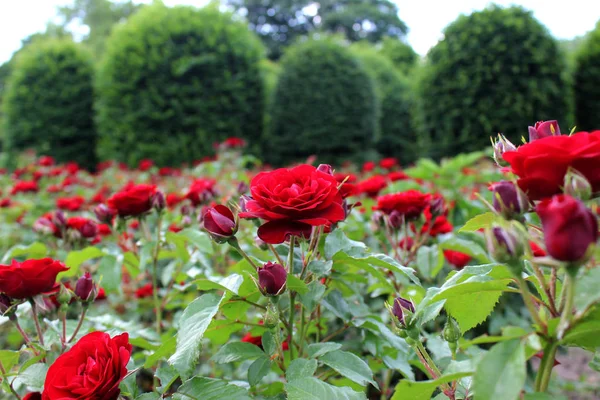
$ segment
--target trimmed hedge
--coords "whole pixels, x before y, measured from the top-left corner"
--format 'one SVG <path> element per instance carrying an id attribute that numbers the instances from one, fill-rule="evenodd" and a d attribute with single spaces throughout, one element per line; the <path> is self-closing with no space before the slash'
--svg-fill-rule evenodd
<path id="1" fill-rule="evenodd" d="M 243 137 L 253 146 L 257 146 L 262 135 L 265 97 L 262 77 L 259 65 L 264 50 L 260 42 L 243 23 L 234 21 L 231 15 L 219 12 L 217 8 L 167 7 L 160 3 L 144 8 L 115 30 L 108 41 L 105 58 L 100 68 L 98 80 L 98 122 L 100 137 L 98 152 L 102 159 L 117 159 L 133 165 L 145 158 L 150 158 L 160 165 L 175 165 L 196 160 L 212 152 L 213 143 L 232 136 Z"/>
<path id="2" fill-rule="evenodd" d="M 95 152 L 96 133 L 93 122 L 93 67 L 91 57 L 80 45 L 68 40 L 49 39 L 36 41 L 30 44 L 19 53 L 11 67 L 11 73 L 8 79 L 3 102 L 4 117 L 5 121 L 4 144 L 6 151 L 16 151 L 31 148 L 42 154 L 51 155 L 60 162 L 75 161 L 85 167 L 91 168 L 96 165 Z"/>
<path id="3" fill-rule="evenodd" d="M 431 134 L 431 156 L 438 157 L 482 149 L 489 146 L 491 136 L 501 131 L 516 143 L 520 142 L 520 138 L 527 135 L 526 127 L 540 120 L 558 119 L 565 128 L 570 124 L 568 120 L 570 103 L 569 92 L 564 75 L 565 63 L 556 42 L 545 28 L 527 11 L 520 7 L 504 8 L 493 6 L 479 12 L 460 17 L 445 29 L 445 38 L 435 46 L 428 55 L 429 63 L 422 72 L 420 86 L 421 117 L 420 121 L 423 134 Z"/>
<path id="4" fill-rule="evenodd" d="M 414 69 L 417 64 L 419 57 L 418 55 L 410 45 L 396 38 L 385 37 L 381 44 L 380 53 L 390 59 L 395 67 L 403 73 L 408 74 Z"/>
<path id="5" fill-rule="evenodd" d="M 391 61 L 367 43 L 357 43 L 351 47 L 354 53 L 358 58 L 375 83 L 375 91 L 377 95 L 379 107 L 378 112 L 378 121 L 379 135 L 376 145 L 377 152 L 386 157 L 395 157 L 405 163 L 413 161 L 419 156 L 419 139 L 412 122 L 411 114 L 413 103 L 410 86 L 406 78 L 396 69 Z"/>
<path id="6" fill-rule="evenodd" d="M 377 101 L 373 81 L 350 50 L 328 39 L 322 40 L 310 40 L 290 47 L 281 62 L 282 69 L 275 91 L 271 115 L 271 129 L 267 140 L 268 150 L 263 156 L 270 162 L 277 164 L 303 159 L 310 155 L 318 155 L 319 161 L 330 163 L 339 162 L 353 158 L 357 160 L 368 157 L 367 151 L 373 148 L 377 131 Z"/>
<path id="7" fill-rule="evenodd" d="M 575 112 L 577 130 L 595 130 L 600 129 L 600 21 L 595 28 L 588 36 L 577 55 L 576 62 L 576 68 L 574 76 Z"/>

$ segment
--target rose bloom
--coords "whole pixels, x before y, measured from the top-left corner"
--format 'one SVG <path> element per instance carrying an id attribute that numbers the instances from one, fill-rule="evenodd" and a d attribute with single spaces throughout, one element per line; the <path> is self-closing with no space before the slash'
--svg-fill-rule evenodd
<path id="1" fill-rule="evenodd" d="M 38 165 L 43 166 L 49 167 L 54 165 L 55 163 L 55 159 L 50 156 L 41 156 L 38 161 Z"/>
<path id="2" fill-rule="evenodd" d="M 169 208 L 173 208 L 182 202 L 185 198 L 179 194 L 177 193 L 168 193 L 166 196 L 166 203 Z"/>
<path id="3" fill-rule="evenodd" d="M 97 224 L 93 221 L 87 218 L 83 217 L 71 217 L 67 219 L 67 225 L 66 223 L 67 228 L 75 230 L 79 232 L 83 238 L 91 238 L 95 236 L 98 232 Z"/>
<path id="4" fill-rule="evenodd" d="M 143 286 L 137 289 L 135 293 L 136 298 L 140 299 L 149 297 L 153 296 L 154 290 L 152 283 L 148 283 Z"/>
<path id="5" fill-rule="evenodd" d="M 332 176 L 341 184 L 340 191 L 343 198 L 346 198 L 355 194 L 356 190 L 356 185 L 354 184 L 357 180 L 356 176 L 352 174 L 342 173 L 336 173 Z"/>
<path id="6" fill-rule="evenodd" d="M 356 194 L 360 194 L 364 193 L 369 197 L 374 198 L 378 195 L 380 191 L 384 189 L 387 185 L 387 181 L 384 177 L 379 175 L 375 175 L 363 181 L 359 182 L 356 186 Z"/>
<path id="7" fill-rule="evenodd" d="M 33 297 L 40 294 L 52 291 L 56 285 L 56 278 L 59 273 L 69 270 L 62 262 L 54 260 L 50 258 L 33 259 L 20 262 L 13 260 L 11 265 L 0 265 L 0 293 L 3 293 L 12 298 L 19 299 L 25 299 Z"/>
<path id="8" fill-rule="evenodd" d="M 60 209 L 70 211 L 79 211 L 85 202 L 85 197 L 77 195 L 79 196 L 60 198 L 56 200 L 56 206 Z"/>
<path id="9" fill-rule="evenodd" d="M 389 158 L 385 158 L 381 160 L 380 159 L 379 166 L 384 169 L 389 170 L 399 165 L 398 161 L 396 158 L 390 157 Z"/>
<path id="10" fill-rule="evenodd" d="M 246 211 L 239 214 L 240 218 L 258 218 L 268 221 L 258 228 L 258 235 L 264 242 L 272 244 L 282 243 L 291 235 L 309 237 L 313 226 L 323 226 L 344 220 L 346 215 L 342 204 L 343 200 L 339 190 L 337 180 L 332 176 L 317 170 L 313 165 L 300 165 L 290 169 L 283 168 L 268 172 L 261 172 L 252 179 L 250 186 L 251 198 L 246 203 Z"/>
<path id="11" fill-rule="evenodd" d="M 364 163 L 362 169 L 363 172 L 369 172 L 374 170 L 376 166 L 376 163 L 372 161 L 368 161 Z"/>
<path id="12" fill-rule="evenodd" d="M 38 192 L 39 188 L 37 182 L 33 181 L 17 181 L 14 185 L 11 190 L 11 194 L 14 195 L 18 193 L 33 193 Z"/>
<path id="13" fill-rule="evenodd" d="M 127 186 L 126 188 L 110 197 L 107 202 L 108 207 L 116 210 L 119 216 L 123 217 L 134 216 L 138 216 L 147 212 L 152 208 L 152 199 L 156 191 L 156 186 L 145 184 Z"/>
<path id="14" fill-rule="evenodd" d="M 527 194 L 530 200 L 539 200 L 562 192 L 565 175 L 570 166 L 588 179 L 592 187 L 592 192 L 600 192 L 600 130 L 591 133 L 581 132 L 572 135 L 550 136 L 542 138 L 521 146 L 515 151 L 504 152 L 503 157 L 510 165 L 512 172 L 519 177 L 518 184 L 523 191 Z"/>
<path id="15" fill-rule="evenodd" d="M 390 172 L 387 174 L 387 178 L 392 182 L 394 182 L 402 180 L 410 179 L 410 177 L 403 172 L 401 171 L 392 171 L 394 172 Z"/>
<path id="16" fill-rule="evenodd" d="M 428 205 L 431 198 L 430 194 L 423 193 L 417 190 L 412 189 L 404 192 L 384 195 L 378 198 L 377 203 L 374 209 L 379 210 L 388 215 L 395 211 L 396 212 L 408 219 L 415 218 L 422 214 L 425 209 Z"/>
<path id="17" fill-rule="evenodd" d="M 464 253 L 458 251 L 448 250 L 443 250 L 443 254 L 445 258 L 448 262 L 450 264 L 455 268 L 459 270 L 463 269 L 471 260 L 471 256 Z"/>
<path id="18" fill-rule="evenodd" d="M 204 179 L 200 178 L 195 180 L 191 185 L 185 197 L 190 200 L 195 207 L 207 202 L 212 199 L 215 195 L 215 191 L 214 187 L 216 183 L 216 181 L 212 179 Z"/>
<path id="19" fill-rule="evenodd" d="M 44 384 L 44 390 L 42 394 L 42 400 L 72 399 L 83 400 L 116 400 L 120 394 L 119 385 L 127 374 L 127 364 L 130 360 L 132 349 L 128 334 L 124 333 L 111 338 L 108 334 L 101 332 L 94 332 L 84 336 L 69 350 L 58 357 L 48 370 Z"/>
<path id="20" fill-rule="evenodd" d="M 138 165 L 138 169 L 141 171 L 146 171 L 153 167 L 154 163 L 152 160 L 148 159 L 144 159 L 140 161 Z"/>

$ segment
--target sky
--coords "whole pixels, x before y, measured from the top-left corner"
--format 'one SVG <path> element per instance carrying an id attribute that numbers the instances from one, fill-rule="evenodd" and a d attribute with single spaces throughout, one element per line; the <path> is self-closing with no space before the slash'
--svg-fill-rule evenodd
<path id="1" fill-rule="evenodd" d="M 409 26 L 410 31 L 406 39 L 419 54 L 423 55 L 442 38 L 443 29 L 461 14 L 467 14 L 484 8 L 491 2 L 487 0 L 393 0 L 398 5 L 401 19 Z M 46 22 L 56 16 L 56 7 L 72 3 L 74 0 L 0 0 L 0 63 L 8 60 L 14 51 L 18 50 L 21 44 L 21 40 L 31 34 L 45 30 Z M 495 3 L 503 5 L 517 4 L 533 11 L 535 17 L 548 27 L 552 34 L 559 39 L 571 39 L 592 30 L 600 17 L 600 0 L 571 0 L 567 1 L 551 0 L 522 0 L 518 1 L 496 0 Z M 184 4 L 202 6 L 207 0 L 164 0 L 167 5 Z M 149 3 L 149 0 L 139 0 L 135 2 Z"/>

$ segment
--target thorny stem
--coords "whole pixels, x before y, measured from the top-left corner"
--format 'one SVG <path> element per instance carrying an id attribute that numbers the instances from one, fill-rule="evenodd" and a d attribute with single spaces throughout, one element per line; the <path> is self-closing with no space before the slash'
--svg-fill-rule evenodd
<path id="1" fill-rule="evenodd" d="M 82 313 L 81 314 L 78 324 L 69 340 L 68 341 L 67 343 L 71 343 L 75 338 L 81 327 L 85 318 L 86 313 L 88 308 L 88 306 L 84 304 Z"/>
<path id="2" fill-rule="evenodd" d="M 27 333 L 23 330 L 18 321 L 17 315 L 13 315 L 10 319 L 12 320 L 15 325 L 15 326 L 27 345 L 32 349 L 33 353 L 37 356 L 39 355 L 38 351 L 37 351 Z"/>
<path id="3" fill-rule="evenodd" d="M 278 254 L 276 250 L 272 244 L 267 244 L 268 247 L 273 254 L 276 258 L 277 262 L 281 265 L 284 266 L 285 264 L 282 259 L 280 255 Z"/>
<path id="4" fill-rule="evenodd" d="M 37 310 L 37 305 L 36 305 L 34 300 L 30 299 L 32 313 L 33 315 L 34 322 L 38 336 L 40 344 L 44 347 L 44 343 L 43 334 L 39 322 Z"/>
<path id="5" fill-rule="evenodd" d="M 542 320 L 541 320 L 537 310 L 536 310 L 532 300 L 532 295 L 529 290 L 525 281 L 519 273 L 516 277 L 522 297 L 526 306 L 534 321 L 538 325 L 540 329 L 544 329 L 544 332 L 547 328 L 545 325 Z"/>
<path id="6" fill-rule="evenodd" d="M 436 379 L 442 375 L 441 371 L 437 367 L 435 363 L 419 339 L 416 342 L 416 349 L 417 353 L 421 353 L 421 354 L 425 361 L 425 366 L 433 372 L 433 379 Z M 454 399 L 454 394 L 450 386 L 446 383 L 441 385 L 442 390 L 449 398 Z"/>
<path id="7" fill-rule="evenodd" d="M 548 308 L 554 316 L 560 315 L 556 309 L 552 295 L 550 289 L 547 284 L 544 276 L 541 270 L 538 265 L 533 262 L 531 264 L 535 274 L 540 286 L 548 298 Z"/>

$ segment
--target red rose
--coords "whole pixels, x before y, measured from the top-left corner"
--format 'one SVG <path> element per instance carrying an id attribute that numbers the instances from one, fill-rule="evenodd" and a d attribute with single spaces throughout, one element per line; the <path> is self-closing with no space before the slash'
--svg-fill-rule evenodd
<path id="1" fill-rule="evenodd" d="M 78 231 L 82 237 L 86 238 L 90 238 L 94 237 L 98 233 L 98 229 L 97 224 L 93 221 L 84 217 L 71 217 L 67 219 L 66 227 L 70 229 Z"/>
<path id="2" fill-rule="evenodd" d="M 591 245 L 595 244 L 598 239 L 598 226 L 596 216 L 581 201 L 566 195 L 556 195 L 539 203 L 535 210 L 541 219 L 546 250 L 549 255 L 558 260 L 568 262 L 576 262 L 582 259 Z"/>
<path id="3" fill-rule="evenodd" d="M 382 189 L 383 190 L 387 185 L 387 182 L 385 178 L 379 175 L 376 175 L 358 183 L 356 189 L 357 194 L 363 193 L 372 198 L 376 197 Z"/>
<path id="4" fill-rule="evenodd" d="M 532 241 L 529 242 L 534 258 L 535 257 L 542 257 L 546 256 L 546 253 L 544 249 L 539 246 L 536 242 Z"/>
<path id="5" fill-rule="evenodd" d="M 430 194 L 423 193 L 417 190 L 412 189 L 407 191 L 399 193 L 385 195 L 378 198 L 377 204 L 374 209 L 379 210 L 388 215 L 389 215 L 395 212 L 403 216 L 408 219 L 415 218 L 422 214 L 425 209 L 429 204 L 431 198 Z"/>
<path id="6" fill-rule="evenodd" d="M 38 161 L 38 165 L 47 167 L 52 166 L 55 164 L 55 159 L 50 156 L 41 156 Z"/>
<path id="7" fill-rule="evenodd" d="M 392 171 L 394 172 L 390 172 L 387 174 L 387 178 L 392 182 L 394 182 L 402 180 L 410 179 L 410 177 L 403 172 L 401 171 Z"/>
<path id="8" fill-rule="evenodd" d="M 513 173 L 519 177 L 518 184 L 531 200 L 539 200 L 562 192 L 565 174 L 570 167 L 576 170 L 588 180 L 592 187 L 593 192 L 600 192 L 600 130 L 592 133 L 580 132 L 570 136 L 549 136 L 521 146 L 515 151 L 508 151 L 503 154 L 503 159 L 510 164 Z"/>
<path id="9" fill-rule="evenodd" d="M 141 299 L 141 298 L 145 298 L 153 296 L 154 290 L 152 283 L 147 283 L 147 284 L 137 289 L 135 293 L 136 298 Z"/>
<path id="10" fill-rule="evenodd" d="M 238 215 L 242 218 L 259 218 L 268 221 L 258 229 L 258 236 L 266 243 L 274 244 L 283 242 L 291 235 L 309 237 L 313 226 L 321 226 L 341 221 L 345 218 L 345 212 L 342 204 L 343 200 L 338 188 L 338 181 L 332 176 L 317 170 L 313 165 L 301 165 L 290 169 L 283 168 L 268 172 L 260 173 L 252 179 L 250 191 L 253 197 L 246 202 L 247 212 L 243 212 Z"/>
<path id="11" fill-rule="evenodd" d="M 214 184 L 215 186 L 216 181 L 211 179 L 196 179 L 191 185 L 188 192 L 185 197 L 190 200 L 195 207 L 196 207 L 211 200 L 215 195 Z"/>
<path id="12" fill-rule="evenodd" d="M 154 163 L 152 160 L 148 159 L 144 159 L 139 162 L 138 169 L 141 171 L 146 171 L 153 167 Z"/>
<path id="13" fill-rule="evenodd" d="M 12 298 L 19 299 L 24 299 L 33 297 L 39 294 L 51 291 L 56 286 L 56 278 L 59 273 L 69 270 L 62 262 L 54 260 L 50 258 L 38 259 L 40 260 L 33 259 L 20 262 L 13 260 L 11 265 L 0 265 L 0 292 Z"/>
<path id="14" fill-rule="evenodd" d="M 354 184 L 357 180 L 356 176 L 352 174 L 340 173 L 336 173 L 332 176 L 341 184 L 340 191 L 341 194 L 344 199 L 355 194 L 356 190 L 356 185 Z"/>
<path id="15" fill-rule="evenodd" d="M 204 229 L 217 241 L 224 241 L 234 236 L 238 228 L 237 220 L 230 209 L 223 205 L 217 205 L 213 207 L 207 207 L 202 212 L 202 220 Z"/>
<path id="16" fill-rule="evenodd" d="M 79 211 L 85 202 L 85 198 L 82 196 L 75 196 L 68 198 L 60 198 L 56 200 L 56 206 L 60 209 L 70 211 Z"/>
<path id="17" fill-rule="evenodd" d="M 124 333 L 111 338 L 108 334 L 101 332 L 93 332 L 83 337 L 68 351 L 58 357 L 48 370 L 45 381 L 42 396 L 42 400 L 68 399 L 87 400 L 116 400 L 120 394 L 119 384 L 124 379 L 128 372 L 126 366 L 129 361 L 132 350 L 128 334 Z"/>
<path id="18" fill-rule="evenodd" d="M 108 207 L 116 210 L 119 216 L 124 217 L 141 215 L 149 211 L 152 207 L 152 203 L 153 197 L 156 192 L 156 186 L 147 184 L 140 184 L 131 186 L 115 194 L 107 200 Z"/>
<path id="19" fill-rule="evenodd" d="M 11 199 L 7 198 L 3 198 L 5 199 L 0 200 L 0 208 L 7 208 L 11 206 L 12 204 L 12 203 Z"/>
<path id="20" fill-rule="evenodd" d="M 380 159 L 379 166 L 384 169 L 389 170 L 399 165 L 398 160 L 395 158 L 391 157 L 389 158 L 385 158 L 381 160 Z"/>
<path id="21" fill-rule="evenodd" d="M 14 195 L 18 193 L 37 192 L 39 189 L 37 182 L 33 181 L 20 181 L 16 182 L 11 190 L 11 194 Z"/>
<path id="22" fill-rule="evenodd" d="M 241 340 L 241 342 L 250 343 L 257 346 L 262 348 L 262 337 L 260 336 L 254 336 L 250 333 L 248 332 Z"/>
<path id="23" fill-rule="evenodd" d="M 362 169 L 363 172 L 369 172 L 375 169 L 376 165 L 375 162 L 371 161 L 368 161 L 364 163 Z"/>
<path id="24" fill-rule="evenodd" d="M 472 257 L 464 253 L 458 251 L 448 250 L 443 250 L 443 253 L 446 260 L 457 269 L 460 270 L 471 261 Z"/>
<path id="25" fill-rule="evenodd" d="M 170 193 L 166 195 L 166 203 L 169 208 L 173 208 L 183 201 L 184 199 L 185 198 L 177 193 Z"/>

